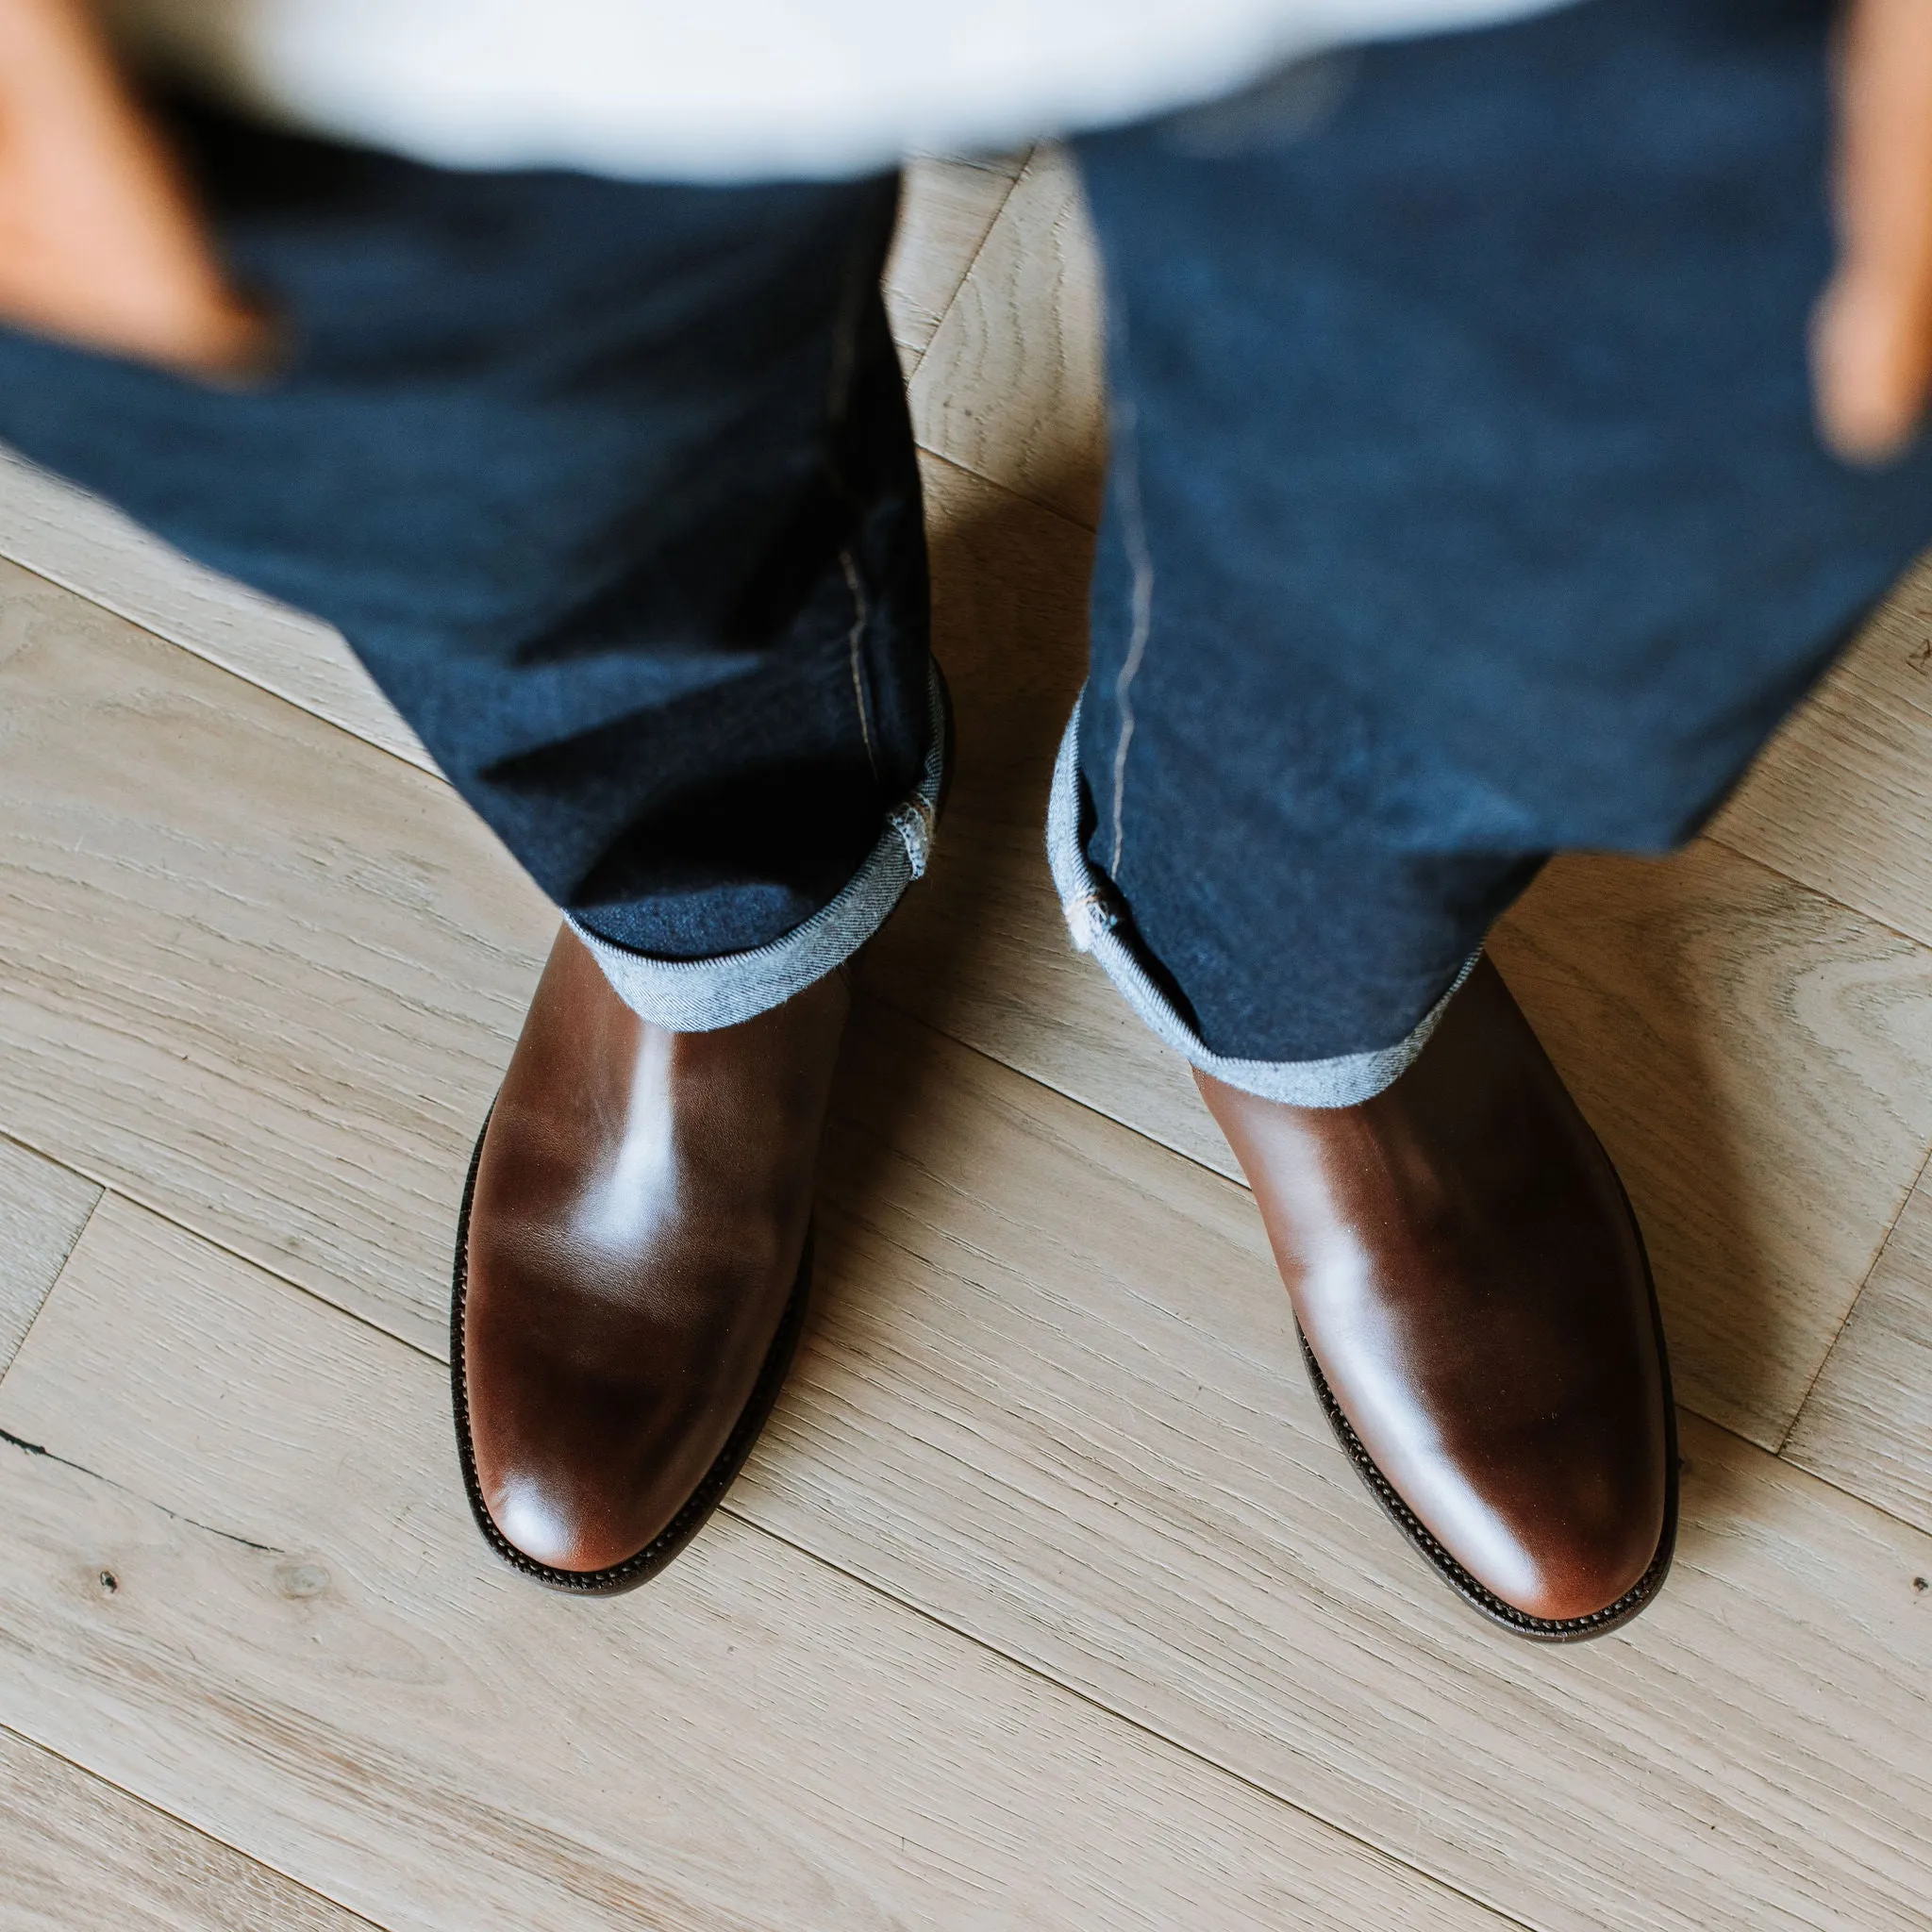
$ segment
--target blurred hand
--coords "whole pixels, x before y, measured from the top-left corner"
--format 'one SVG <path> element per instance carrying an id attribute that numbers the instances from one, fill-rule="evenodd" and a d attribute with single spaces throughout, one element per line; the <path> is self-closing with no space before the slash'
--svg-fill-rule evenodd
<path id="1" fill-rule="evenodd" d="M 235 376 L 259 369 L 266 358 L 268 328 L 229 289 L 172 159 L 125 89 L 81 0 L 0 0 L 0 323 L 203 375 Z"/>
<path id="2" fill-rule="evenodd" d="M 1911 441 L 1932 389 L 1932 0 L 1848 0 L 1838 75 L 1838 127 L 1834 190 L 1840 235 L 1840 262 L 1814 318 L 1812 358 L 1820 433 L 1837 453 L 1852 462 L 1880 462 L 1897 454 Z"/>

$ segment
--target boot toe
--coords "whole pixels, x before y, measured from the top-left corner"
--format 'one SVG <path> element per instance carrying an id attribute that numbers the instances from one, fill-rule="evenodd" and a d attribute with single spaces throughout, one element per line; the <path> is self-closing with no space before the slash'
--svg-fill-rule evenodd
<path id="1" fill-rule="evenodd" d="M 656 1506 L 635 1494 L 588 1494 L 584 1483 L 521 1469 L 479 1484 L 490 1519 L 506 1542 L 539 1566 L 569 1574 L 587 1576 L 621 1568 L 645 1552 L 675 1518 L 675 1506 Z"/>
<path id="2" fill-rule="evenodd" d="M 463 1355 L 464 1423 L 459 1440 L 474 1478 L 474 1496 L 486 1528 L 506 1549 L 569 1586 L 638 1564 L 688 1516 L 709 1474 L 728 1456 L 755 1392 L 756 1360 L 738 1373 L 660 1386 L 646 1378 L 614 1384 L 608 1376 L 583 1373 L 519 1336 L 520 1346 L 506 1347 L 485 1324 L 468 1336 Z"/>
<path id="3" fill-rule="evenodd" d="M 1607 1614 L 1631 1596 L 1657 1558 L 1664 1535 L 1664 1510 L 1660 1494 L 1655 1501 L 1635 1502 L 1611 1513 L 1585 1507 L 1547 1506 L 1531 1517 L 1514 1522 L 1497 1515 L 1476 1534 L 1465 1524 L 1460 1536 L 1439 1538 L 1449 1554 L 1502 1605 L 1539 1624 L 1576 1624 Z"/>
<path id="4" fill-rule="evenodd" d="M 1634 1417 L 1629 1427 L 1599 1446 L 1600 1454 L 1578 1456 L 1575 1445 L 1551 1445 L 1473 1466 L 1449 1464 L 1440 1457 L 1390 1457 L 1395 1468 L 1383 1474 L 1415 1522 L 1410 1533 L 1453 1583 L 1497 1614 L 1524 1625 L 1583 1626 L 1602 1623 L 1646 1601 L 1669 1555 L 1674 1517 L 1668 1433 Z"/>
<path id="5" fill-rule="evenodd" d="M 505 1540 L 533 1561 L 560 1571 L 591 1574 L 622 1564 L 641 1546 L 626 1536 L 611 1537 L 608 1524 L 575 1506 L 577 1499 L 567 1497 L 534 1474 L 519 1473 L 487 1486 L 484 1492 L 491 1518 Z"/>

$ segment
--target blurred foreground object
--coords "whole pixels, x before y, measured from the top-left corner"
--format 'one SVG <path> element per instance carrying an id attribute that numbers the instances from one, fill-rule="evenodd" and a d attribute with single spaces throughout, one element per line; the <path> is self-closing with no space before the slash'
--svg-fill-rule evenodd
<path id="1" fill-rule="evenodd" d="M 1559 8 L 1566 0 L 714 0 L 698 8 L 668 0 L 92 0 L 117 48 L 145 73 L 184 82 L 250 118 L 455 169 L 568 168 L 622 179 L 736 183 L 851 177 L 892 168 L 905 155 L 1004 148 L 1215 100 L 1300 58 L 1340 46 L 1500 23 Z"/>
<path id="2" fill-rule="evenodd" d="M 1852 461 L 1883 461 L 1898 454 L 1913 437 L 1932 386 L 1932 0 L 1850 0 L 1840 59 L 1836 202 L 1840 239 L 1840 267 L 1819 305 L 1814 336 L 1814 372 L 1821 433 L 1839 455 Z"/>
<path id="3" fill-rule="evenodd" d="M 100 349 L 212 376 L 245 374 L 262 360 L 268 330 L 229 291 L 167 153 L 123 86 L 92 21 L 73 0 L 0 0 L 0 320 Z"/>

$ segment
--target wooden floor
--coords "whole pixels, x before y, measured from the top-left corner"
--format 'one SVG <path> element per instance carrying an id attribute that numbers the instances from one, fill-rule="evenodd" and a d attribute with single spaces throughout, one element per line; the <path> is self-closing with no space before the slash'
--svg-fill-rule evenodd
<path id="1" fill-rule="evenodd" d="M 1657 1258 L 1685 1409 L 1686 1523 L 1671 1589 L 1625 1635 L 1555 1652 L 1503 1638 L 1463 1611 L 1391 1532 L 1325 1432 L 1252 1207 L 1185 1078 L 1064 941 L 1040 848 L 1045 774 L 1081 671 L 1083 587 L 1102 439 L 1092 265 L 1064 161 L 1044 152 L 1027 165 L 921 168 L 891 283 L 931 489 L 941 653 L 960 707 L 960 771 L 939 864 L 872 957 L 824 1183 L 820 1302 L 791 1386 L 752 1466 L 692 1551 L 645 1593 L 588 1605 L 537 1591 L 491 1559 L 466 1519 L 441 1364 L 450 1235 L 470 1141 L 507 1056 L 554 922 L 326 632 L 212 579 L 20 465 L 0 473 L 0 1926 L 25 1928 L 692 1928 L 692 1932 L 1240 1928 L 1884 1928 L 1932 1924 L 1932 575 L 1907 584 L 1710 833 L 1675 862 L 1564 861 L 1509 921 L 1494 950 L 1626 1174 Z"/>

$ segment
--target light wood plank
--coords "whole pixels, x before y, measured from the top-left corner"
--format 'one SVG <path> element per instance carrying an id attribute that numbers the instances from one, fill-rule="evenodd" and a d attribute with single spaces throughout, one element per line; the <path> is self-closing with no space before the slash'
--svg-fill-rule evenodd
<path id="1" fill-rule="evenodd" d="M 11 1733 L 0 1729 L 0 1808 L 8 1822 L 0 1846 L 0 1919 L 10 1932 L 79 1932 L 79 1928 L 114 1928 L 114 1932 L 367 1932 L 368 1923 Z"/>
<path id="2" fill-rule="evenodd" d="M 1705 840 L 1669 862 L 1574 857 L 1555 864 L 1496 932 L 1491 949 L 1624 1177 L 1651 1246 L 1682 1400 L 1773 1450 L 1780 1446 L 1908 1191 L 1932 1136 L 1932 952 Z"/>
<path id="3" fill-rule="evenodd" d="M 1810 887 L 1920 940 L 1932 941 L 1932 558 L 1907 574 L 1822 685 L 1784 726 L 1711 828 L 1715 837 Z"/>
<path id="4" fill-rule="evenodd" d="M 1020 168 L 964 160 L 916 158 L 906 165 L 899 224 L 884 277 L 884 292 L 893 335 L 909 371 L 915 368 L 950 306 L 1012 187 Z"/>
<path id="5" fill-rule="evenodd" d="M 833 1158 L 823 1312 L 792 1394 L 739 1506 L 1074 1682 L 1354 1826 L 1378 1824 L 1413 1855 L 1454 1862 L 1536 1924 L 1782 1925 L 1907 1924 L 1925 1778 L 1927 1625 L 1900 1608 L 1932 1545 L 1714 1430 L 1692 1428 L 1692 1520 L 1673 1593 L 1629 1638 L 1556 1657 L 1488 1635 L 1437 1592 L 1357 1491 L 1296 1382 L 1291 1341 L 1258 1227 L 1239 1191 L 964 1051 L 874 1022 L 854 1070 L 859 1118 Z M 549 1708 L 589 1665 L 565 1623 L 502 1630 L 459 1517 L 434 1381 L 398 1388 L 362 1354 L 340 1362 L 320 1304 L 271 1338 L 249 1310 L 280 1306 L 278 1291 L 225 1257 L 166 1254 L 185 1238 L 130 1211 L 97 1221 L 49 1310 L 0 1402 L 0 1422 L 199 1522 L 275 1547 L 210 1609 L 189 1532 L 79 1511 L 71 1487 L 48 1506 L 63 1541 L 45 1557 L 0 1564 L 0 1578 L 33 1572 L 76 1621 L 96 1614 L 75 1583 L 113 1571 L 113 1603 L 196 1607 L 155 1640 L 169 1656 L 350 1657 L 384 1681 L 386 1736 L 413 1731 L 490 1682 L 508 1736 L 543 1727 L 501 1685 L 541 1655 Z M 219 1701 L 225 1741 L 293 1750 L 288 1820 L 196 1820 L 358 1905 L 278 1838 L 341 1798 L 291 1730 L 288 1696 L 248 1679 Z M 471 1676 L 394 1626 L 259 1631 L 232 1607 L 313 1588 L 312 1564 L 353 1579 L 358 1606 L 437 1600 L 460 1628 Z M 329 1702 L 326 1761 L 351 1756 L 377 1805 L 399 1803 L 338 1700 Z M 791 1633 L 818 1614 L 768 1579 L 732 1572 L 724 1601 L 763 1600 Z M 180 1690 L 179 1727 L 204 1737 L 211 1689 L 204 1676 Z M 490 1756 L 475 1738 L 433 1734 L 442 1763 Z M 878 1664 L 880 1641 L 840 1610 L 841 1641 Z M 732 1633 L 748 1657 L 778 1641 L 764 1623 Z M 209 1785 L 199 1757 L 170 1770 L 183 1790 Z M 795 1731 L 771 1740 L 770 1776 L 800 1749 Z M 698 1658 L 708 1692 L 728 1654 L 712 1641 Z M 416 1761 L 393 1774 L 409 1790 L 442 1790 Z M 896 1714 L 911 1736 L 942 1723 L 924 1707 Z M 693 1774 L 713 1792 L 743 1775 L 704 1764 Z M 1544 1802 L 1524 1807 L 1517 1781 L 1529 1764 Z M 666 1705 L 663 1680 L 645 1672 L 635 1694 Z M 415 1838 L 428 1829 L 420 1800 L 401 1814 Z M 839 1790 L 848 1768 L 808 1759 Z M 612 1763 L 603 1732 L 582 1747 Z M 179 1810 L 176 1789 L 141 1787 Z M 429 1478 L 399 1494 L 397 1470 Z M 95 1759 L 122 1783 L 135 1766 Z M 12 1604 L 0 1629 L 30 1627 Z"/>
<path id="6" fill-rule="evenodd" d="M 0 1375 L 4 1375 L 101 1194 L 100 1186 L 15 1142 L 0 1138 Z"/>
<path id="7" fill-rule="evenodd" d="M 1075 168 L 1063 149 L 1039 149 L 1000 212 L 908 387 L 915 429 L 924 447 L 1089 525 L 1097 523 L 1106 442 L 1100 273 Z"/>
<path id="8" fill-rule="evenodd" d="M 427 771 L 436 769 L 426 751 L 375 686 L 335 629 L 191 560 L 101 501 L 0 446 L 0 554 Z"/>
<path id="9" fill-rule="evenodd" d="M 555 914 L 445 784 L 12 565 L 0 565 L 0 1128 L 178 1217 L 408 1336 L 434 1341 L 445 1321 L 449 1239 L 465 1160 L 555 926 Z"/>
<path id="10" fill-rule="evenodd" d="M 703 1928 L 1064 1927 L 1073 1932 L 1281 1926 L 1497 1927 L 1471 1904 L 729 1517 L 643 1594 L 598 1605 L 543 1592 L 494 1562 L 469 1525 L 455 1479 L 441 1373 L 423 1357 L 111 1197 L 99 1213 L 0 1398 L 0 1422 L 54 1453 L 0 1459 L 0 1653 L 33 1667 L 0 1671 L 5 1721 L 390 1925 Z"/>
<path id="11" fill-rule="evenodd" d="M 1924 1528 L 1932 1530 L 1932 1186 L 1922 1176 L 1798 1418 L 1784 1453 L 1790 1460 Z"/>
<path id="12" fill-rule="evenodd" d="M 1932 1864 L 1932 1609 L 1910 1586 L 1932 1563 L 1932 1541 L 1715 1427 L 1688 1419 L 1686 1523 L 1676 1572 L 1661 1603 L 1624 1635 L 1555 1652 L 1491 1632 L 1456 1604 L 1397 1539 L 1347 1467 L 1307 1391 L 1281 1290 L 1251 1202 L 1234 1186 L 923 1029 L 874 1016 L 858 1036 L 839 1103 L 841 1127 L 824 1191 L 820 1312 L 774 1438 L 737 1492 L 736 1507 L 1538 1927 L 1899 1927 L 1918 1923 Z"/>

